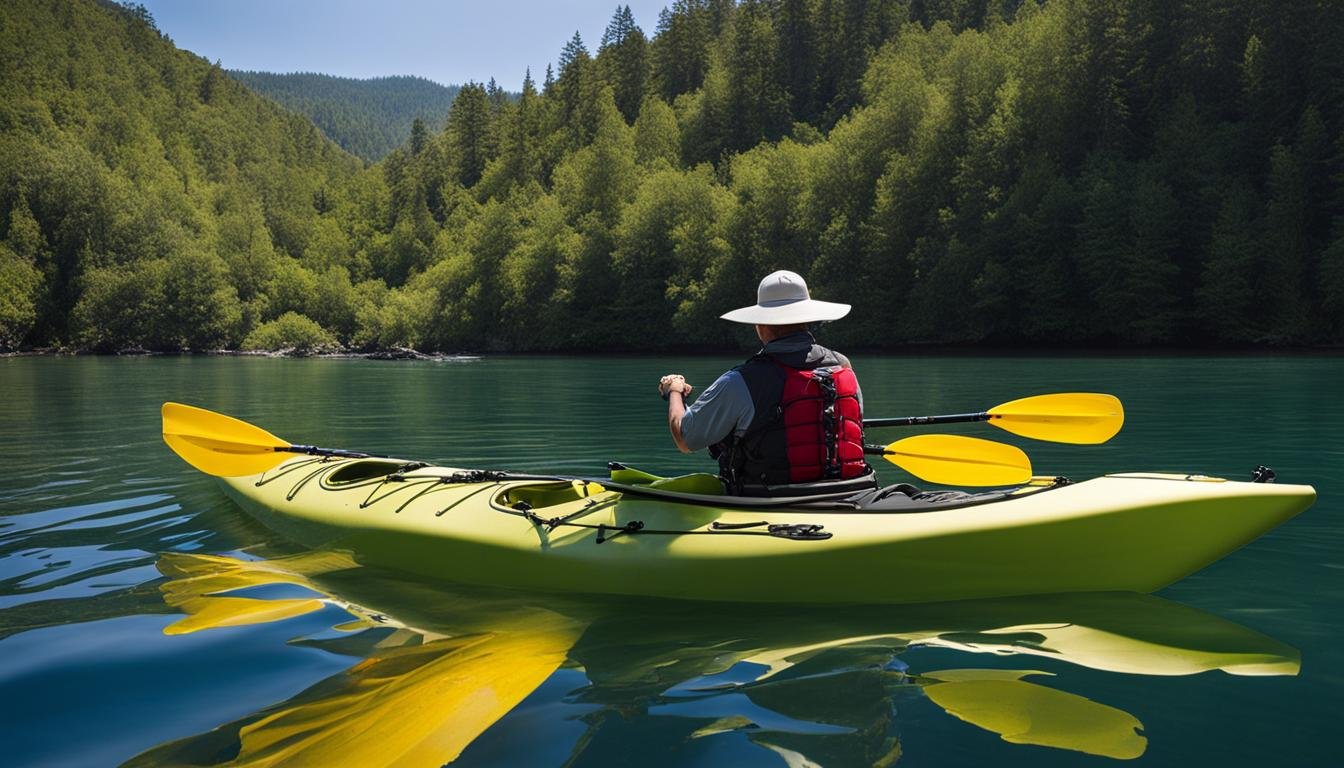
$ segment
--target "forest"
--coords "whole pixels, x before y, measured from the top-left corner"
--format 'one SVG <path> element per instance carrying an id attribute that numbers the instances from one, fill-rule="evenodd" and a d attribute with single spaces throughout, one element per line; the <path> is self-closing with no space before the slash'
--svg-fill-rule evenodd
<path id="1" fill-rule="evenodd" d="M 175 49 L 142 8 L 81 0 L 15 0 L 0 11 L 0 346 L 97 350 L 413 348 L 448 351 L 595 351 L 741 348 L 747 336 L 717 315 L 752 301 L 759 276 L 783 267 L 804 273 L 818 298 L 853 303 L 852 315 L 821 330 L 825 341 L 848 348 L 897 349 L 920 345 L 1103 347 L 1306 347 L 1344 343 L 1344 16 L 1326 2 L 1299 0 L 674 0 L 647 34 L 623 6 L 594 46 L 575 34 L 544 73 L 529 73 L 515 98 L 476 82 L 461 86 L 442 124 L 415 120 L 408 141 L 371 166 L 340 149 L 306 119 L 254 94 L 206 59 Z"/>
<path id="2" fill-rule="evenodd" d="M 443 125 L 459 87 L 441 85 L 425 78 L 413 76 L 398 76 L 358 79 L 306 72 L 281 74 L 277 73 L 229 70 L 228 74 L 251 89 L 312 120 L 323 133 L 348 152 L 372 162 L 381 161 L 390 151 L 408 142 L 413 122 L 417 118 L 430 125 Z"/>

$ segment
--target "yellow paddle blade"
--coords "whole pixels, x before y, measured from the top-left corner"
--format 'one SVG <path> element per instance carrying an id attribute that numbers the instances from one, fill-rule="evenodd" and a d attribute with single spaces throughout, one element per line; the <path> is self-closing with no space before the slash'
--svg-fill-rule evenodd
<path id="1" fill-rule="evenodd" d="M 1009 743 L 1031 744 L 1120 759 L 1136 759 L 1146 751 L 1147 739 L 1142 734 L 1142 723 L 1129 713 L 1074 694 L 1026 682 L 1018 678 L 1042 673 L 1024 670 L 943 670 L 920 676 L 931 682 L 922 689 L 929 699 L 955 717 L 994 733 Z"/>
<path id="2" fill-rule="evenodd" d="M 231 764 L 242 766 L 340 765 L 437 767 L 452 761 L 481 734 L 546 681 L 565 660 L 582 629 L 558 620 L 549 626 L 519 627 L 474 636 L 446 638 L 377 653 L 337 676 L 311 688 L 238 729 L 241 748 Z"/>
<path id="3" fill-rule="evenodd" d="M 189 600 L 177 607 L 188 615 L 163 629 L 164 635 L 175 635 L 188 634 L 206 629 L 268 623 L 306 614 L 321 609 L 325 604 L 319 599 L 278 599 L 274 600 L 226 596 L 222 597 L 205 597 Z"/>
<path id="4" fill-rule="evenodd" d="M 1095 393 L 1059 393 L 1022 398 L 989 409 L 990 424 L 1016 434 L 1034 439 L 1075 444 L 1097 444 L 1106 442 L 1121 429 L 1124 419 L 1123 405 L 1114 395 Z"/>
<path id="5" fill-rule="evenodd" d="M 276 448 L 287 448 L 290 444 L 258 427 L 228 416 L 192 406 L 169 402 L 162 406 L 162 429 L 164 441 L 176 453 L 195 468 L 210 475 L 228 477 L 256 474 L 276 466 L 289 458 L 288 454 L 276 452 Z"/>
<path id="6" fill-rule="evenodd" d="M 885 446 L 884 458 L 918 478 L 937 484 L 979 486 L 1001 486 L 1025 483 L 1033 476 L 1030 461 L 1022 450 L 1014 446 L 976 438 L 951 435 L 921 435 L 903 439 Z"/>

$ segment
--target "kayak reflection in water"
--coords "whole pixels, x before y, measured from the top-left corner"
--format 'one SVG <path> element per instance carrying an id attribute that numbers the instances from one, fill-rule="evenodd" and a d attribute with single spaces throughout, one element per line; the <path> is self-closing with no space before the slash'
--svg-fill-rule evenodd
<path id="1" fill-rule="evenodd" d="M 687 408 L 685 400 L 694 389 L 679 373 L 662 377 L 658 390 L 668 402 L 669 429 L 678 448 L 686 453 L 706 448 L 719 461 L 721 477 L 729 493 L 754 496 L 797 496 L 876 487 L 875 475 L 863 456 L 862 394 L 848 358 L 817 344 L 810 330 L 814 324 L 840 319 L 849 313 L 851 305 L 813 300 L 801 275 L 782 269 L 765 277 L 759 285 L 757 303 L 721 315 L 724 320 L 753 325 L 763 346 L 751 359 L 723 374 Z"/>
<path id="2" fill-rule="evenodd" d="M 287 623 L 297 633 L 287 645 L 347 660 L 346 668 L 250 713 L 195 676 L 172 683 L 177 700 L 196 702 L 197 713 L 175 728 L 179 737 L 133 757 L 126 766 L 203 765 L 264 766 L 440 766 L 664 764 L 754 764 L 766 749 L 791 765 L 891 765 L 908 749 L 913 760 L 936 760 L 941 741 L 971 734 L 940 713 L 1008 742 L 1115 759 L 1139 758 L 1149 749 L 1144 723 L 1134 714 L 1093 697 L 1116 690 L 1080 669 L 1117 673 L 1116 686 L 1132 676 L 1190 676 L 1218 670 L 1236 676 L 1295 676 L 1301 667 L 1298 651 L 1272 638 L 1189 606 L 1135 593 L 1084 593 L 913 605 L 897 611 L 871 606 L 813 608 L 570 597 L 414 582 L 360 566 L 344 552 L 312 551 L 261 561 L 183 552 L 163 554 L 156 567 L 167 578 L 156 585 L 164 611 L 182 614 L 162 630 L 171 637 L 227 631 L 246 643 L 250 626 Z M 1174 728 L 1161 718 L 1180 711 L 1145 703 L 1144 715 L 1169 742 Z M 274 673 L 265 667 L 236 670 L 250 684 Z M 78 616 L 98 611 L 102 596 L 80 604 Z M 989 763 L 1008 754 L 980 741 Z M 197 733 L 207 713 L 216 714 L 219 726 Z"/>

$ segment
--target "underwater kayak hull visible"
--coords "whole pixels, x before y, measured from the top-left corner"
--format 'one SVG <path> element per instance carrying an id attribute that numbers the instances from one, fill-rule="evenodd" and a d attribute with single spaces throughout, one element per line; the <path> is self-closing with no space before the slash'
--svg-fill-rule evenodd
<path id="1" fill-rule="evenodd" d="M 623 594 L 720 601 L 910 603 L 1069 592 L 1117 591 L 1152 592 L 1210 564 L 1308 508 L 1316 497 L 1311 486 L 1238 482 L 1198 476 L 1159 474 L 1111 475 L 1059 487 L 1026 488 L 993 501 L 915 511 L 861 511 L 823 503 L 789 507 L 717 505 L 562 479 L 478 478 L 450 468 L 410 465 L 387 459 L 323 460 L 299 457 L 261 475 L 220 479 L 229 495 L 266 526 L 305 546 L 350 551 L 360 562 L 451 581 L 554 591 Z"/>

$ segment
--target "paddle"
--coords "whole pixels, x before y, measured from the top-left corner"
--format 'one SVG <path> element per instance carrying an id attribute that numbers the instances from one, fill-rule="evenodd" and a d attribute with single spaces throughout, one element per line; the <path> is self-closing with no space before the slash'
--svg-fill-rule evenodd
<path id="1" fill-rule="evenodd" d="M 1022 436 L 1038 440 L 1077 444 L 1097 444 L 1106 442 L 1120 430 L 1124 420 L 1123 406 L 1117 398 L 1109 394 L 1089 393 L 1064 393 L 1033 396 L 1012 401 L 981 412 L 949 415 L 864 419 L 864 427 L 914 426 L 987 421 L 992 425 Z"/>
<path id="2" fill-rule="evenodd" d="M 891 463 L 925 481 L 944 485 L 997 486 L 1013 485 L 1027 482 L 1033 476 L 1030 460 L 1022 450 L 1014 446 L 976 438 L 951 435 L 921 435 L 900 440 L 885 446 L 865 445 L 865 453 L 881 455 Z"/>
<path id="3" fill-rule="evenodd" d="M 233 477 L 260 473 L 279 465 L 292 453 L 349 458 L 365 458 L 370 454 L 304 445 L 293 445 L 261 428 L 237 419 L 201 408 L 170 402 L 162 406 L 164 441 L 181 457 L 198 470 L 214 476 Z M 1011 485 L 1027 481 L 1031 475 L 1030 463 L 1025 453 L 1013 446 L 970 437 L 946 435 L 922 435 L 901 440 L 886 446 L 865 446 L 866 452 L 880 454 L 889 461 L 923 480 L 939 484 L 981 486 Z"/>
<path id="4" fill-rule="evenodd" d="M 370 454 L 334 449 L 326 449 L 308 445 L 292 445 L 256 426 L 228 416 L 192 406 L 169 402 L 162 405 L 163 437 L 170 448 L 195 468 L 209 475 L 227 477 L 257 474 L 279 465 L 293 453 L 349 458 L 366 458 Z"/>

